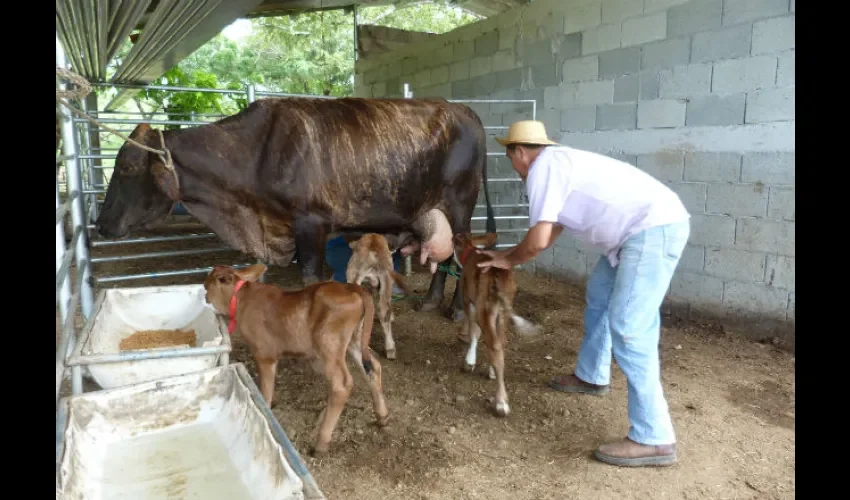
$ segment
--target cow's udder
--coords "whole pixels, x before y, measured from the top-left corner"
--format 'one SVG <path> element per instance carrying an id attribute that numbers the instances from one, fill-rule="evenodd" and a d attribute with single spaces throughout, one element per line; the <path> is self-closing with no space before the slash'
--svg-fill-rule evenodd
<path id="1" fill-rule="evenodd" d="M 452 230 L 448 221 L 443 212 L 437 209 L 431 209 L 419 218 L 414 225 L 422 236 L 423 241 L 420 252 L 420 264 L 424 266 L 428 260 L 430 270 L 432 274 L 436 272 L 438 263 L 443 261 L 451 256 L 453 251 L 452 240 Z"/>

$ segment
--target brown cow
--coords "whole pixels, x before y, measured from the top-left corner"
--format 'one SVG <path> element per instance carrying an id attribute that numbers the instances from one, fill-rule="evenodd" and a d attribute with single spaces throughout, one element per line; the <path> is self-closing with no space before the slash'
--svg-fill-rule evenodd
<path id="1" fill-rule="evenodd" d="M 514 312 L 512 303 L 516 292 L 516 285 L 512 270 L 491 267 L 485 274 L 478 268 L 477 263 L 491 259 L 487 255 L 477 253 L 475 248 L 480 246 L 489 247 L 496 243 L 497 233 L 488 233 L 480 236 L 465 234 L 456 235 L 453 240 L 455 247 L 454 259 L 461 271 L 460 283 L 464 316 L 462 335 L 470 337 L 464 368 L 470 372 L 475 369 L 478 340 L 482 337 L 487 349 L 490 364 L 489 377 L 498 381 L 494 407 L 496 415 L 504 417 L 509 414 L 508 398 L 504 381 L 504 352 L 507 342 L 507 323 L 509 318 L 518 333 L 525 335 L 536 335 L 540 331 L 539 327 Z"/>
<path id="2" fill-rule="evenodd" d="M 409 291 L 402 276 L 394 270 L 391 251 L 387 240 L 384 236 L 374 233 L 367 233 L 359 239 L 348 243 L 353 252 L 346 269 L 346 282 L 361 285 L 366 279 L 377 292 L 377 298 L 379 318 L 384 334 L 384 342 L 387 359 L 396 359 L 395 343 L 392 335 L 391 326 L 394 316 L 391 303 L 392 297 L 392 285 L 394 281 L 406 295 Z"/>
<path id="3" fill-rule="evenodd" d="M 374 305 L 369 292 L 360 286 L 330 281 L 320 282 L 295 291 L 288 291 L 274 285 L 256 282 L 268 268 L 261 263 L 240 270 L 227 266 L 216 265 L 205 279 L 206 300 L 220 314 L 230 316 L 230 333 L 238 326 L 240 333 L 251 348 L 256 361 L 261 392 L 267 403 L 271 406 L 278 359 L 282 356 L 297 356 L 312 360 L 314 368 L 324 374 L 330 385 L 326 408 L 320 413 L 312 453 L 318 455 L 327 453 L 334 429 L 355 383 L 346 365 L 346 351 L 360 368 L 370 387 L 378 426 L 385 426 L 389 416 L 382 389 L 381 366 L 368 347 L 373 325 Z"/>

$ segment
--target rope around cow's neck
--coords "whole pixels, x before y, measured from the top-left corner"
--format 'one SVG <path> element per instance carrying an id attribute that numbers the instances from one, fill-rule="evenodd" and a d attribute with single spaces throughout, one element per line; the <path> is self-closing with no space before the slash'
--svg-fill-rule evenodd
<path id="1" fill-rule="evenodd" d="M 61 78 L 64 78 L 76 85 L 79 89 L 67 91 L 56 89 L 56 100 L 77 115 L 84 118 L 98 126 L 98 127 L 119 137 L 131 144 L 144 150 L 157 154 L 164 164 L 166 168 L 174 173 L 175 182 L 178 182 L 170 151 L 165 145 L 164 141 L 164 137 L 161 130 L 156 129 L 160 139 L 163 150 L 154 149 L 138 142 L 103 124 L 92 118 L 86 113 L 76 108 L 65 101 L 66 98 L 75 99 L 80 99 L 88 95 L 91 91 L 91 85 L 87 80 L 78 74 L 68 69 L 56 67 L 56 75 Z"/>

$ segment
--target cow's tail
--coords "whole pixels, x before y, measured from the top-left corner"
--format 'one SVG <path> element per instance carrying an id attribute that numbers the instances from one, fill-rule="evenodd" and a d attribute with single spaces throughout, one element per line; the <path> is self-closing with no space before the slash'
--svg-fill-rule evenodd
<path id="1" fill-rule="evenodd" d="M 494 211 L 491 203 L 488 186 L 488 157 L 486 153 L 486 143 L 483 149 L 484 153 L 482 172 L 482 179 L 486 208 L 486 233 L 496 233 L 496 225 Z M 496 246 L 494 242 L 493 247 Z"/>
<path id="2" fill-rule="evenodd" d="M 372 358 L 372 353 L 369 346 L 374 322 L 374 303 L 371 293 L 362 287 L 358 286 L 361 299 L 363 303 L 363 314 L 360 323 L 361 354 L 363 367 L 367 375 L 371 374 L 373 369 Z"/>

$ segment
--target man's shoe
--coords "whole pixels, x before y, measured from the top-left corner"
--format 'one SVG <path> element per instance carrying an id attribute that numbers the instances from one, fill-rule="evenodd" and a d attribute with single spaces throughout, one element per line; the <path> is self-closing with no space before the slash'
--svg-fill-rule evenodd
<path id="1" fill-rule="evenodd" d="M 550 379 L 549 386 L 554 389 L 562 392 L 587 394 L 601 396 L 607 394 L 610 390 L 610 386 L 606 385 L 597 385 L 588 383 L 581 380 L 573 374 L 569 375 L 559 376 Z"/>
<path id="2" fill-rule="evenodd" d="M 597 459 L 607 464 L 625 467 L 658 466 L 668 466 L 677 463 L 676 444 L 656 445 L 644 445 L 626 438 L 621 441 L 602 445 L 594 452 Z"/>

